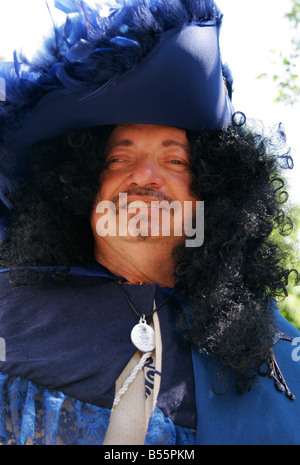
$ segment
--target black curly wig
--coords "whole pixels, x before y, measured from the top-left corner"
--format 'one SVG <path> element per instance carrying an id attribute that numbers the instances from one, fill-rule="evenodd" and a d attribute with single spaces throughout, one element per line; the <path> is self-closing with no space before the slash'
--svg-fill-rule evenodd
<path id="1" fill-rule="evenodd" d="M 189 297 L 187 339 L 202 351 L 213 354 L 222 365 L 236 374 L 237 386 L 240 391 L 250 389 L 257 375 L 268 362 L 274 334 L 274 313 L 271 307 L 271 300 L 285 294 L 291 270 L 285 268 L 285 252 L 269 238 L 275 227 L 284 235 L 292 226 L 283 208 L 287 198 L 281 173 L 283 167 L 292 168 L 292 160 L 289 153 L 275 154 L 284 135 L 280 133 L 275 145 L 261 133 L 233 124 L 227 129 L 219 129 L 203 134 L 188 134 L 192 155 L 191 164 L 192 178 L 191 191 L 205 202 L 205 242 L 200 248 L 188 248 L 181 246 L 174 250 L 176 286 Z M 53 140 L 43 141 L 31 149 L 32 175 L 27 184 L 11 197 L 13 208 L 6 239 L 1 246 L 1 265 L 8 267 L 42 266 L 57 265 L 69 267 L 73 264 L 87 264 L 93 260 L 94 243 L 89 220 L 99 186 L 99 177 L 105 163 L 105 145 L 113 127 L 100 127 L 73 132 Z"/>

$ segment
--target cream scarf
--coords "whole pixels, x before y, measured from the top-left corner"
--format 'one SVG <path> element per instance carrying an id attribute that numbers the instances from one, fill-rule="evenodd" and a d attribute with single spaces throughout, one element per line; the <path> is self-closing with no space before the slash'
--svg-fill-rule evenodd
<path id="1" fill-rule="evenodd" d="M 145 366 L 139 371 L 118 403 L 113 409 L 111 415 L 109 425 L 103 445 L 143 445 L 144 443 L 150 417 L 155 407 L 160 386 L 162 358 L 162 345 L 159 321 L 156 311 L 153 315 L 153 325 L 155 333 L 155 338 L 156 346 L 151 355 L 153 364 L 151 359 L 151 366 Z M 137 351 L 116 381 L 116 394 L 121 388 L 125 381 L 139 362 L 143 354 L 139 351 Z M 145 379 L 150 375 L 152 380 L 154 371 L 153 389 L 147 397 L 145 395 Z"/>

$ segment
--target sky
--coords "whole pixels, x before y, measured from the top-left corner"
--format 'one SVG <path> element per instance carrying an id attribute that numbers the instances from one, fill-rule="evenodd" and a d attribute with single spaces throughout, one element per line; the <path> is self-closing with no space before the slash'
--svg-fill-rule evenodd
<path id="1" fill-rule="evenodd" d="M 291 186 L 290 195 L 292 204 L 300 204 L 300 139 L 299 135 L 300 121 L 300 101 L 293 106 L 282 103 L 274 103 L 278 91 L 272 78 L 273 74 L 282 71 L 274 62 L 274 49 L 278 55 L 281 50 L 284 56 L 288 56 L 291 49 L 291 41 L 297 32 L 299 38 L 300 30 L 296 31 L 292 28 L 290 22 L 283 16 L 290 10 L 291 0 L 252 0 L 247 2 L 243 0 L 218 0 L 218 4 L 224 16 L 220 39 L 222 58 L 224 62 L 228 63 L 233 75 L 234 81 L 233 103 L 236 110 L 243 111 L 248 118 L 253 118 L 272 127 L 282 122 L 287 135 L 287 141 L 292 150 L 294 161 L 294 169 L 290 171 L 288 178 Z M 263 73 L 267 73 L 270 78 L 262 79 L 256 78 Z M 296 70 L 300 76 L 300 58 Z"/>
<path id="2" fill-rule="evenodd" d="M 223 22 L 221 30 L 220 41 L 222 60 L 229 65 L 234 79 L 233 103 L 236 110 L 244 112 L 248 119 L 256 119 L 271 127 L 283 122 L 288 142 L 292 149 L 295 167 L 288 175 L 290 187 L 290 198 L 292 204 L 300 204 L 300 102 L 293 106 L 273 102 L 277 95 L 277 91 L 271 76 L 278 70 L 274 64 L 274 55 L 271 50 L 288 55 L 291 48 L 292 37 L 298 32 L 291 28 L 289 21 L 283 17 L 290 8 L 291 0 L 217 0 L 217 4 L 223 13 Z M 0 0 L 0 56 L 6 60 L 11 61 L 14 50 L 22 50 L 28 57 L 32 56 L 41 43 L 41 39 L 50 29 L 52 25 L 51 19 L 44 0 Z M 57 11 L 54 16 L 59 23 L 65 16 Z M 256 79 L 259 74 L 266 73 L 270 77 L 263 79 Z M 53 0 L 48 0 L 50 8 L 53 4 Z M 297 70 L 300 76 L 300 62 Z"/>

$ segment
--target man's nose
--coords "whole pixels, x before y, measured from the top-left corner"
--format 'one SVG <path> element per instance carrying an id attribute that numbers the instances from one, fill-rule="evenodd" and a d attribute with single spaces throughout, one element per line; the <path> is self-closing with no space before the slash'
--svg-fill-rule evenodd
<path id="1" fill-rule="evenodd" d="M 162 186 L 163 180 L 160 170 L 160 168 L 155 161 L 145 157 L 137 161 L 131 172 L 129 178 L 128 176 L 128 181 L 129 185 L 133 186 L 150 187 L 154 187 L 158 188 Z"/>

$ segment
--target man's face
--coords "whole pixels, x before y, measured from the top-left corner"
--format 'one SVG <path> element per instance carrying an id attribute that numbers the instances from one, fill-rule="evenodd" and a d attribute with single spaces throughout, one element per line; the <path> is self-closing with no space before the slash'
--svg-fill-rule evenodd
<path id="1" fill-rule="evenodd" d="M 115 208 L 115 216 L 117 224 L 116 235 L 121 227 L 121 217 L 126 219 L 126 229 L 130 222 L 137 226 L 135 219 L 139 218 L 138 226 L 141 234 L 137 237 L 130 234 L 120 233 L 126 240 L 135 240 L 147 237 L 152 239 L 162 237 L 162 224 L 164 220 L 163 211 L 168 211 L 160 205 L 175 203 L 183 207 L 184 201 L 192 201 L 194 207 L 196 200 L 189 192 L 189 186 L 191 181 L 189 144 L 184 130 L 171 127 L 150 125 L 120 125 L 115 127 L 108 140 L 106 164 L 100 179 L 100 188 L 91 218 L 92 229 L 95 233 L 97 221 L 103 218 L 104 211 L 97 210 L 98 202 L 109 201 Z M 174 237 L 174 226 L 172 220 L 170 235 Z M 172 209 L 171 215 L 175 216 Z"/>

